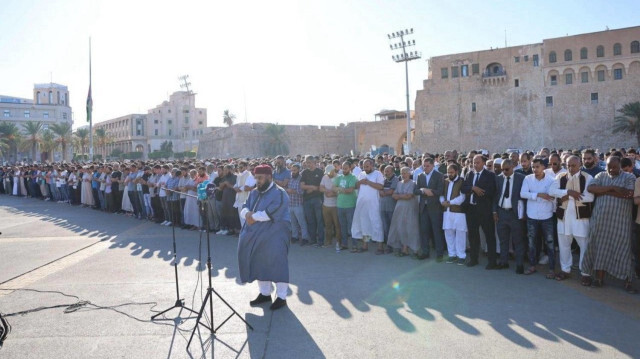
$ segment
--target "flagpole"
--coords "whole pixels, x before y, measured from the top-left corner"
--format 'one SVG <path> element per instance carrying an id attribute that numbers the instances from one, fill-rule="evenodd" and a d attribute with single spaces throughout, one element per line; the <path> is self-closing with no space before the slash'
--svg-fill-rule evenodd
<path id="1" fill-rule="evenodd" d="M 92 103 L 91 104 L 91 109 L 90 109 L 88 114 L 89 120 L 89 133 L 90 139 L 89 158 L 92 163 L 93 161 L 93 154 L 94 156 L 93 149 L 93 141 L 92 120 Z M 91 77 L 91 36 L 89 39 L 89 77 L 90 81 L 89 96 L 92 97 L 91 90 L 91 82 L 92 84 Z M 92 98 L 91 97 L 91 102 L 92 102 Z"/>

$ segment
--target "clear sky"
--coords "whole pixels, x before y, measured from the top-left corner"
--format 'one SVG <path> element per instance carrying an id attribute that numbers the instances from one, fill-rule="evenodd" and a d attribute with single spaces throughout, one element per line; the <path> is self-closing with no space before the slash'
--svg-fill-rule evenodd
<path id="1" fill-rule="evenodd" d="M 413 109 L 416 92 L 427 77 L 428 57 L 504 46 L 506 37 L 508 46 L 538 42 L 542 39 L 639 25 L 640 1 L 550 0 L 526 1 L 439 1 L 427 0 L 403 1 L 349 0 L 251 1 L 183 1 L 0 0 L 0 94 L 31 99 L 33 84 L 52 81 L 69 86 L 76 127 L 86 124 L 85 104 L 88 87 L 88 38 L 92 38 L 94 121 L 98 122 L 132 113 L 142 113 L 168 99 L 168 94 L 180 90 L 178 76 L 188 74 L 196 94 L 196 106 L 208 108 L 208 126 L 222 126 L 222 111 L 229 109 L 239 121 L 326 125 L 369 120 L 381 109 L 405 110 L 404 65 L 392 62 L 387 33 L 406 28 L 414 28 L 415 49 L 422 52 L 423 58 L 409 63 L 411 103 Z"/>

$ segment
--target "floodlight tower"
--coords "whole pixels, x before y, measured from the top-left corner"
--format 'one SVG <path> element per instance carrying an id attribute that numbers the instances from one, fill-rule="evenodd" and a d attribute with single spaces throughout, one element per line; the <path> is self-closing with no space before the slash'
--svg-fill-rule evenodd
<path id="1" fill-rule="evenodd" d="M 414 34 L 413 28 L 398 31 L 388 34 L 388 38 L 390 41 L 390 48 L 395 54 L 391 57 L 396 63 L 405 62 L 406 97 L 407 113 L 407 154 L 411 153 L 411 127 L 410 104 L 408 73 L 408 62 L 414 60 L 421 58 L 421 53 L 417 51 L 407 51 L 408 46 L 409 47 L 415 46 L 415 40 L 406 39 Z"/>

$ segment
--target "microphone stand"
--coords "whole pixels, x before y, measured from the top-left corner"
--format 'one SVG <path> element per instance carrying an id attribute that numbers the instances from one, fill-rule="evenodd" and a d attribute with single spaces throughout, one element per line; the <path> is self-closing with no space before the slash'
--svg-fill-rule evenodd
<path id="1" fill-rule="evenodd" d="M 208 255 L 207 262 L 207 267 L 209 272 L 207 293 L 203 301 L 200 309 L 198 313 L 197 322 L 191 334 L 187 347 L 187 350 L 200 324 L 201 325 L 210 330 L 210 335 L 212 336 L 230 319 L 235 315 L 241 320 L 252 330 L 254 329 L 214 288 L 213 289 L 212 280 L 212 271 L 211 250 L 209 228 L 209 224 L 207 212 L 207 207 L 203 201 L 199 201 L 202 210 L 204 214 L 206 226 L 207 248 Z M 232 312 L 224 321 L 216 327 L 214 327 L 213 307 L 213 297 L 214 293 Z M 210 323 L 203 323 L 201 319 L 206 309 L 208 303 L 209 308 L 210 318 Z M 188 196 L 197 198 L 197 196 L 186 194 Z"/>
<path id="2" fill-rule="evenodd" d="M 176 225 L 174 218 L 171 218 L 172 226 L 173 250 L 174 271 L 175 275 L 176 295 L 176 301 L 174 305 L 152 316 L 150 320 L 155 320 L 155 318 L 175 308 L 179 308 L 184 309 L 193 313 L 199 313 L 194 310 L 190 308 L 185 306 L 184 299 L 180 298 L 179 286 L 178 275 L 178 263 L 176 245 L 175 227 Z M 164 188 L 164 190 L 169 192 L 180 193 L 180 192 Z M 162 320 L 169 320 L 167 319 L 159 319 Z"/>

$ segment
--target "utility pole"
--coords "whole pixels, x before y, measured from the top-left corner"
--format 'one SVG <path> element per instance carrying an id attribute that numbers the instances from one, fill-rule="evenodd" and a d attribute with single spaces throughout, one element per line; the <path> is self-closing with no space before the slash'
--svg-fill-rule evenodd
<path id="1" fill-rule="evenodd" d="M 404 39 L 413 35 L 413 28 L 407 29 L 388 34 L 388 38 L 391 42 L 389 48 L 397 54 L 392 55 L 392 59 L 397 63 L 404 62 L 405 64 L 406 99 L 406 104 L 407 108 L 406 112 L 407 122 L 407 149 L 406 154 L 411 153 L 411 126 L 410 103 L 408 72 L 408 62 L 414 60 L 421 58 L 421 53 L 417 51 L 407 51 L 407 47 L 415 46 L 415 40 Z"/>
<path id="2" fill-rule="evenodd" d="M 188 100 L 189 111 L 193 110 L 193 116 L 196 116 L 195 111 L 195 101 L 192 106 L 191 98 L 196 94 L 190 89 L 192 83 L 188 81 L 190 75 L 183 75 L 178 78 L 181 82 L 180 87 L 186 91 L 186 95 Z M 193 150 L 193 136 L 194 138 L 193 132 L 187 133 L 189 140 L 189 151 Z M 184 127 L 187 127 L 183 125 L 182 131 L 184 131 Z M 184 109 L 181 109 L 181 110 L 184 115 Z M 192 117 L 190 113 L 189 117 Z M 192 127 L 190 124 L 188 127 Z M 192 119 L 194 121 L 196 120 Z"/>

